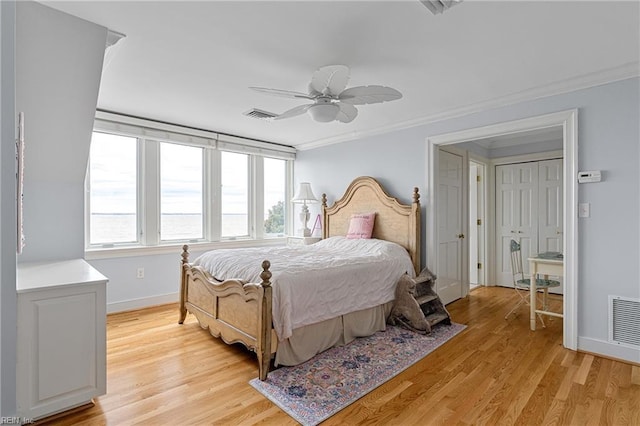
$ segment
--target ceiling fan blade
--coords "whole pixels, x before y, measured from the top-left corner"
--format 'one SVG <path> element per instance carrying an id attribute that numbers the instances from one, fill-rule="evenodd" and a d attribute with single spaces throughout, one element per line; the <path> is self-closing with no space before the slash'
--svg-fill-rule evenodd
<path id="1" fill-rule="evenodd" d="M 348 123 L 354 120 L 358 114 L 357 109 L 352 105 L 341 102 L 336 103 L 339 107 L 339 111 L 337 115 L 336 120 L 344 123 Z"/>
<path id="2" fill-rule="evenodd" d="M 349 67 L 342 65 L 329 65 L 331 66 L 320 67 L 313 75 L 312 80 L 309 86 L 309 92 L 312 93 L 317 92 L 326 95 L 333 96 L 337 96 L 345 89 L 349 79 Z"/>
<path id="3" fill-rule="evenodd" d="M 358 105 L 378 103 L 396 100 L 402 98 L 402 94 L 395 89 L 389 87 L 376 85 L 372 85 L 370 86 L 358 86 L 347 89 L 340 93 L 339 98 L 341 102 L 354 105 Z"/>
<path id="4" fill-rule="evenodd" d="M 258 87 L 248 87 L 251 89 L 263 93 L 277 96 L 297 99 L 300 98 L 313 100 L 314 98 L 306 94 L 300 92 L 290 91 L 278 89 L 274 89 Z"/>
<path id="5" fill-rule="evenodd" d="M 279 120 L 289 118 L 303 114 L 312 106 L 315 104 L 305 104 L 307 105 L 302 105 L 298 106 L 286 111 L 283 113 L 273 118 L 275 120 Z"/>

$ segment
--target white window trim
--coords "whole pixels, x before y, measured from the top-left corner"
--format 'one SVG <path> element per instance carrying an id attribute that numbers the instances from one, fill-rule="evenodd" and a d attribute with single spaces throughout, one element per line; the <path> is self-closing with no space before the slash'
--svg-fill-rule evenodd
<path id="1" fill-rule="evenodd" d="M 85 260 L 94 260 L 114 258 L 168 254 L 174 254 L 179 253 L 181 249 L 185 244 L 189 246 L 189 252 L 199 252 L 217 249 L 222 249 L 252 247 L 257 247 L 280 246 L 286 244 L 286 237 L 279 237 L 275 238 L 268 238 L 260 240 L 252 239 L 242 239 L 219 241 L 187 242 L 176 242 L 151 246 L 129 245 L 110 247 L 91 248 L 85 250 Z"/>
<path id="2" fill-rule="evenodd" d="M 202 146 L 234 152 L 252 154 L 288 160 L 294 160 L 296 156 L 296 149 L 288 146 L 238 137 L 204 130 L 186 127 L 108 112 L 98 111 L 94 122 L 94 130 L 143 138 L 195 146 Z"/>

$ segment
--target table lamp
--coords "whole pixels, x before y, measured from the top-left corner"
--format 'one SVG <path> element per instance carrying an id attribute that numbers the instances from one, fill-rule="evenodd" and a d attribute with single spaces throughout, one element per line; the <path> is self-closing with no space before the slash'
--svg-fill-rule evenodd
<path id="1" fill-rule="evenodd" d="M 310 216 L 308 208 L 307 203 L 315 203 L 318 201 L 312 191 L 311 186 L 309 182 L 301 182 L 297 192 L 292 200 L 293 203 L 303 204 L 301 213 L 300 214 L 300 219 L 303 224 L 302 233 L 304 237 L 311 237 L 311 231 L 308 227 L 308 223 Z"/>

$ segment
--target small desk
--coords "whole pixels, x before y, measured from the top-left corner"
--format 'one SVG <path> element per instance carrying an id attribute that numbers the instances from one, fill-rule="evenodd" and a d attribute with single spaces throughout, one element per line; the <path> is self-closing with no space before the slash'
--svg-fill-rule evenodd
<path id="1" fill-rule="evenodd" d="M 537 309 L 537 305 L 536 292 L 537 294 L 536 279 L 537 275 L 549 275 L 563 277 L 563 272 L 564 262 L 561 255 L 555 256 L 551 253 L 541 253 L 536 256 L 528 259 L 530 266 L 530 280 L 531 284 L 530 291 L 530 327 L 534 332 L 536 328 L 536 314 L 541 314 L 563 318 L 563 314 Z"/>

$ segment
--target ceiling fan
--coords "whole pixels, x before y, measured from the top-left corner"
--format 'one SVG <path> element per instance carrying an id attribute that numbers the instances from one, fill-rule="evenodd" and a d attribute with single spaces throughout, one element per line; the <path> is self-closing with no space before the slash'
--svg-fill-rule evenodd
<path id="1" fill-rule="evenodd" d="M 306 99 L 314 102 L 290 109 L 279 115 L 274 117 L 274 121 L 297 116 L 308 112 L 315 121 L 324 122 L 338 121 L 348 123 L 354 120 L 358 113 L 354 105 L 359 105 L 379 103 L 400 99 L 403 95 L 395 89 L 381 85 L 359 86 L 346 89 L 349 78 L 349 67 L 342 65 L 331 65 L 322 67 L 315 71 L 309 85 L 308 94 L 293 91 L 255 87 L 249 87 L 253 90 L 267 94 L 297 99 Z"/>

